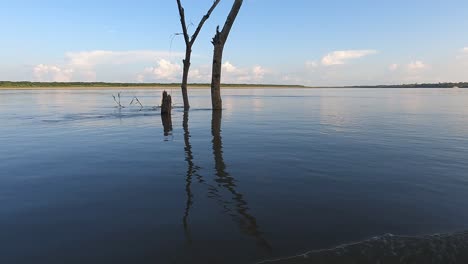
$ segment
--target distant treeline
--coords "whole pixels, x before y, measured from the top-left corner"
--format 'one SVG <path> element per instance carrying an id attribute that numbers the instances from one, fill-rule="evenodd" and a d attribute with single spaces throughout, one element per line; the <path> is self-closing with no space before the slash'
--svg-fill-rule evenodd
<path id="1" fill-rule="evenodd" d="M 16 82 L 4 81 L 0 81 L 0 87 L 11 88 L 36 88 L 49 87 L 53 88 L 80 87 L 177 87 L 181 85 L 180 83 L 119 83 L 97 82 L 30 82 L 26 81 Z M 222 87 L 290 87 L 301 88 L 305 86 L 299 85 L 285 85 L 263 84 L 223 84 Z M 211 84 L 198 83 L 193 84 L 189 84 L 189 87 L 209 87 Z"/>
<path id="2" fill-rule="evenodd" d="M 47 87 L 54 88 L 83 87 L 98 87 L 146 87 L 150 88 L 153 87 L 157 88 L 172 87 L 180 87 L 181 83 L 119 83 L 97 82 L 36 82 L 22 81 L 18 82 L 4 81 L 0 81 L 0 88 L 43 88 Z M 344 88 L 451 88 L 455 87 L 464 88 L 468 88 L 468 82 L 461 82 L 455 83 L 452 82 L 448 83 L 424 83 L 392 85 L 368 85 L 348 86 L 344 86 Z M 249 87 L 253 88 L 257 87 L 288 88 L 321 88 L 317 87 L 298 85 L 288 85 L 266 84 L 223 84 L 222 87 Z M 210 87 L 210 83 L 195 83 L 193 84 L 189 84 L 189 87 Z"/>
<path id="3" fill-rule="evenodd" d="M 462 82 L 454 83 L 451 82 L 447 83 L 424 83 L 418 84 L 420 83 L 412 84 L 391 85 L 387 85 L 367 86 L 350 86 L 348 87 L 355 88 L 451 88 L 455 87 L 464 88 L 468 88 L 468 82 Z"/>

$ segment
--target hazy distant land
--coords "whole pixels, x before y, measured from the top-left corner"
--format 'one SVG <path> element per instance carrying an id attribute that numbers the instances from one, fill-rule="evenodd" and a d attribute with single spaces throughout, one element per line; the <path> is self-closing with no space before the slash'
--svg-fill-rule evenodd
<path id="1" fill-rule="evenodd" d="M 119 83 L 97 82 L 25 82 L 20 82 L 0 81 L 0 89 L 59 89 L 63 88 L 70 89 L 91 89 L 95 88 L 98 89 L 142 89 L 175 88 L 180 88 L 180 83 Z M 233 88 L 266 88 L 264 87 L 273 88 L 306 88 L 302 85 L 287 85 L 265 84 L 223 84 L 222 87 Z M 210 88 L 210 84 L 198 83 L 193 84 L 189 84 L 189 88 Z"/>
<path id="2" fill-rule="evenodd" d="M 347 87 L 354 88 L 456 88 L 454 87 L 463 88 L 468 88 L 468 82 L 456 82 L 458 83 L 451 82 L 447 82 L 445 83 L 423 83 L 409 84 L 389 85 L 384 85 L 364 86 L 349 86 Z"/>
<path id="3" fill-rule="evenodd" d="M 121 83 L 99 82 L 32 82 L 24 81 L 18 82 L 4 81 L 0 81 L 0 89 L 95 89 L 142 89 L 175 88 L 181 87 L 179 83 Z M 455 83 L 452 82 L 448 83 L 426 83 L 387 85 L 367 85 L 345 86 L 316 86 L 294 85 L 262 84 L 223 84 L 222 86 L 226 88 L 452 88 L 456 87 L 461 88 L 468 88 L 468 82 L 461 82 Z M 197 83 L 193 84 L 189 84 L 189 88 L 209 88 L 211 84 L 205 83 Z"/>

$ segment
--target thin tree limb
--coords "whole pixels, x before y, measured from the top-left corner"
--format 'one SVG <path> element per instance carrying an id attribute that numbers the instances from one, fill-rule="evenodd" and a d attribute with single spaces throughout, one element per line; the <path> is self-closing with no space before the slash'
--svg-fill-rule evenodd
<path id="1" fill-rule="evenodd" d="M 185 13 L 184 8 L 183 8 L 180 0 L 177 0 L 178 7 L 180 18 L 182 28 L 183 32 L 184 39 L 187 45 L 191 44 L 190 43 L 190 38 L 187 29 L 186 21 L 185 17 Z"/>
<path id="2" fill-rule="evenodd" d="M 202 18 L 198 25 L 198 26 L 195 31 L 191 38 L 190 43 L 190 45 L 193 45 L 201 30 L 204 24 L 209 18 L 214 10 L 221 0 L 215 0 L 212 5 L 210 9 L 208 11 Z M 178 0 L 176 1 L 180 2 L 180 0 Z"/>
<path id="3" fill-rule="evenodd" d="M 235 0 L 232 7 L 230 12 L 226 20 L 222 30 L 219 35 L 220 39 L 218 40 L 225 44 L 233 25 L 236 18 L 243 3 L 243 0 Z"/>

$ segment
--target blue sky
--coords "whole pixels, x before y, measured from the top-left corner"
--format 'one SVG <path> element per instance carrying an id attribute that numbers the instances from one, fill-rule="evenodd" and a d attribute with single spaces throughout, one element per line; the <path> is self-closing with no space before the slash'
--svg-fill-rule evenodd
<path id="1" fill-rule="evenodd" d="M 265 0 L 244 0 L 244 4 L 225 48 L 223 82 L 244 83 L 293 83 L 311 85 L 341 85 L 454 81 L 468 81 L 468 1 L 438 1 L 434 0 L 392 1 L 377 1 L 359 0 L 355 1 Z M 175 0 L 95 1 L 46 0 L 38 1 L 17 0 L 13 1 L 0 0 L 0 30 L 2 37 L 0 44 L 0 80 L 71 81 L 178 82 L 180 78 L 182 53 L 185 48 L 181 37 L 170 38 L 173 34 L 181 31 Z M 222 24 L 233 1 L 223 0 L 200 34 L 193 51 L 191 82 L 209 82 L 212 47 L 210 41 L 218 24 Z M 182 0 L 186 10 L 187 20 L 196 24 L 211 4 L 213 0 Z"/>

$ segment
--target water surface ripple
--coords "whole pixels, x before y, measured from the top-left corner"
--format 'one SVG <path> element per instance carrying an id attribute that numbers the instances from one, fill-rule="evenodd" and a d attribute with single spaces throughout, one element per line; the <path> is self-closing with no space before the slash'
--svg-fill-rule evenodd
<path id="1" fill-rule="evenodd" d="M 172 91 L 176 107 L 170 120 L 158 113 L 161 90 L 123 90 L 121 100 L 125 108 L 116 109 L 111 90 L 0 90 L 0 263 L 229 263 L 251 263 L 309 252 L 306 259 L 303 255 L 287 260 L 293 263 L 410 263 L 466 263 L 468 214 L 468 89 L 223 89 L 224 111 L 211 112 L 209 90 L 190 90 L 192 110 L 188 113 L 183 112 L 179 90 Z M 144 107 L 128 104 L 136 95 Z"/>

